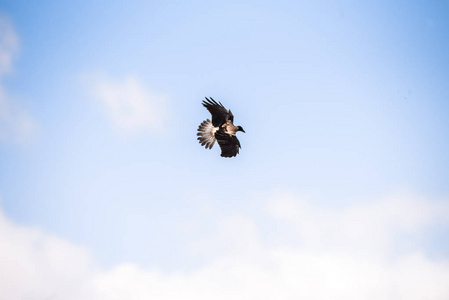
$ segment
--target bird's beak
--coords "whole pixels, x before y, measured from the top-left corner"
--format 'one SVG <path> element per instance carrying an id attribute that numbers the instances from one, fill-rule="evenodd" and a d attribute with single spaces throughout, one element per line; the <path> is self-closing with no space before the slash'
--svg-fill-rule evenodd
<path id="1" fill-rule="evenodd" d="M 241 131 L 245 133 L 246 132 L 242 129 Z"/>

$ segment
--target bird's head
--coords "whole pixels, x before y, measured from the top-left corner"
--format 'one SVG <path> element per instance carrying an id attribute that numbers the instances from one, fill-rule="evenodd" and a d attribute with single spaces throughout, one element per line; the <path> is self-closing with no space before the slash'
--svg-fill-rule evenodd
<path id="1" fill-rule="evenodd" d="M 238 126 L 238 130 L 236 131 L 241 131 L 245 133 L 245 132 L 241 126 Z"/>

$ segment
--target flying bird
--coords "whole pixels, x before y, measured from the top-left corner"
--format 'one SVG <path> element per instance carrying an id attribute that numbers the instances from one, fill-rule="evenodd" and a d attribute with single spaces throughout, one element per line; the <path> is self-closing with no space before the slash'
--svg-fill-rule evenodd
<path id="1" fill-rule="evenodd" d="M 197 134 L 199 143 L 207 149 L 211 149 L 216 141 L 217 141 L 221 149 L 221 157 L 234 157 L 238 154 L 241 147 L 240 143 L 235 134 L 239 131 L 245 132 L 241 126 L 235 126 L 233 123 L 234 117 L 231 111 L 227 109 L 219 102 L 217 103 L 212 97 L 208 98 L 206 96 L 206 101 L 203 100 L 202 104 L 212 114 L 212 122 L 208 118 L 199 125 Z"/>

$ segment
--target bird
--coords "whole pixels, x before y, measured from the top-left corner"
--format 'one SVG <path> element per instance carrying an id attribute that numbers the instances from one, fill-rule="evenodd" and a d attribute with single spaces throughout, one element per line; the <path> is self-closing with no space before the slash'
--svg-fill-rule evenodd
<path id="1" fill-rule="evenodd" d="M 233 124 L 234 118 L 232 112 L 224 107 L 220 102 L 216 102 L 212 97 L 206 98 L 202 103 L 205 108 L 211 113 L 212 121 L 208 119 L 205 120 L 199 125 L 197 134 L 199 143 L 207 149 L 212 149 L 213 146 L 216 140 L 221 148 L 221 157 L 225 157 L 227 158 L 234 157 L 238 154 L 241 146 L 236 134 L 239 131 L 245 132 L 241 126 L 236 126 Z"/>

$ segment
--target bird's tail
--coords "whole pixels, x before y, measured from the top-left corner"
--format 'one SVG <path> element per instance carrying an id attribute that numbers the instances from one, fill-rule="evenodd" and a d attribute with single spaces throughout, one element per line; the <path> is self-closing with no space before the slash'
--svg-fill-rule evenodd
<path id="1" fill-rule="evenodd" d="M 213 126 L 212 122 L 208 119 L 207 119 L 200 124 L 198 128 L 198 132 L 197 134 L 199 142 L 201 145 L 206 147 L 206 149 L 211 149 L 216 141 L 215 137 L 215 133 L 217 130 L 217 128 Z"/>

